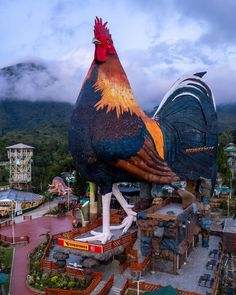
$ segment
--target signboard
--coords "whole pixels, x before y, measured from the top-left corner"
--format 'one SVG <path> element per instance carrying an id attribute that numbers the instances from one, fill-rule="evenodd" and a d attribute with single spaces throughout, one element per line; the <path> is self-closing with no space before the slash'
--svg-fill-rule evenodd
<path id="1" fill-rule="evenodd" d="M 0 202 L 0 206 L 3 207 L 10 207 L 11 206 L 11 202 Z"/>
<path id="2" fill-rule="evenodd" d="M 59 238 L 58 241 L 58 245 L 61 246 L 74 249 L 85 251 L 89 252 L 98 253 L 98 254 L 103 253 L 103 246 L 101 245 L 91 244 L 84 242 L 80 242 L 78 241 L 65 239 Z"/>

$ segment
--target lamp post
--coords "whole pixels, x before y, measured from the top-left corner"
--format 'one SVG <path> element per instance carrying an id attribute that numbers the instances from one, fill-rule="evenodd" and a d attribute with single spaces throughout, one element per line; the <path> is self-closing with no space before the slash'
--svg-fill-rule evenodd
<path id="1" fill-rule="evenodd" d="M 70 202 L 70 183 L 75 183 L 76 182 L 75 175 L 74 177 L 71 173 L 71 175 L 66 177 L 66 180 L 68 184 L 68 210 L 69 212 Z"/>
<path id="2" fill-rule="evenodd" d="M 15 243 L 15 236 L 14 221 L 14 211 L 13 202 L 15 201 L 11 200 L 11 215 L 12 229 L 12 236 L 13 246 Z"/>
<path id="3" fill-rule="evenodd" d="M 140 272 L 137 276 L 137 280 L 135 281 L 137 284 L 137 295 L 139 295 L 140 291 L 140 282 L 144 282 L 144 280 L 140 280 L 141 274 L 140 276 Z"/>

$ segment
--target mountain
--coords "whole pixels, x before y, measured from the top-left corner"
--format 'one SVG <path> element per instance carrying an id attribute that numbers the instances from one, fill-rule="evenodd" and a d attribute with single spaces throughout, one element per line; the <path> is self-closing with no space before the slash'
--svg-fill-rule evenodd
<path id="1" fill-rule="evenodd" d="M 219 132 L 229 131 L 236 130 L 236 103 L 233 103 L 229 104 L 221 105 L 217 106 L 218 120 Z"/>
<path id="2" fill-rule="evenodd" d="M 10 100 L 4 100 L 0 102 L 0 135 L 3 135 L 11 131 L 40 128 L 46 125 L 53 128 L 60 129 L 61 127 L 65 128 L 68 125 L 73 108 L 72 104 L 60 102 L 47 102 L 43 101 L 35 102 L 28 101 Z"/>
<path id="3" fill-rule="evenodd" d="M 52 86 L 58 81 L 54 72 L 50 71 L 47 66 L 35 63 L 21 63 L 16 65 L 4 68 L 0 70 L 0 161 L 7 161 L 7 155 L 5 147 L 21 142 L 35 147 L 34 153 L 33 176 L 33 184 L 38 192 L 39 191 L 46 188 L 48 184 L 54 176 L 59 175 L 63 171 L 71 171 L 75 168 L 68 149 L 68 127 L 73 108 L 73 105 L 65 102 L 57 102 L 57 93 Z M 236 130 L 236 103 L 217 106 L 220 132 L 232 130 Z M 152 116 L 154 111 L 147 111 L 148 115 Z M 1 181 L 1 172 L 3 168 L 0 167 L 0 183 Z M 70 87 L 69 83 L 66 87 Z"/>

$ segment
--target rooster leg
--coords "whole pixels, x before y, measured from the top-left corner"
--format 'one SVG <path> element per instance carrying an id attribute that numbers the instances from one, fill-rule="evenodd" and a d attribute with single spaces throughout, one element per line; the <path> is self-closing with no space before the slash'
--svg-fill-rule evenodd
<path id="1" fill-rule="evenodd" d="M 112 192 L 107 194 L 102 196 L 102 200 L 103 216 L 103 228 L 102 232 L 97 232 L 91 231 L 92 236 L 84 238 L 79 239 L 81 238 L 75 239 L 78 241 L 88 242 L 95 241 L 99 241 L 103 244 L 104 244 L 111 239 L 112 235 L 111 231 L 110 230 L 110 204 Z"/>
<path id="2" fill-rule="evenodd" d="M 115 183 L 112 190 L 113 194 L 116 198 L 128 216 L 124 219 L 121 225 L 117 226 L 111 226 L 110 229 L 113 230 L 122 229 L 123 227 L 123 233 L 127 232 L 127 231 L 130 227 L 135 220 L 136 222 L 136 215 L 137 213 L 130 209 L 133 207 L 129 205 L 119 190 L 117 185 Z"/>

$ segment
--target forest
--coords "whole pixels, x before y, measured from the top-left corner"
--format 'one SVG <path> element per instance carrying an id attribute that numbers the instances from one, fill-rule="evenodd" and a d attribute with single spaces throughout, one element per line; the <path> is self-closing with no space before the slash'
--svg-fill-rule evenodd
<path id="1" fill-rule="evenodd" d="M 0 102 L 0 162 L 7 161 L 7 156 L 6 147 L 18 143 L 23 143 L 34 147 L 34 153 L 32 171 L 32 183 L 35 191 L 39 192 L 45 190 L 54 176 L 59 175 L 65 171 L 72 171 L 75 169 L 73 161 L 68 148 L 68 127 L 73 107 L 70 103 L 38 101 L 40 102 L 20 101 L 19 100 L 4 100 Z M 233 110 L 233 107 L 220 107 L 218 112 L 219 120 L 219 124 L 224 120 L 224 129 L 220 128 L 221 132 L 219 136 L 218 163 L 218 170 L 226 180 L 230 177 L 230 172 L 227 166 L 226 157 L 223 151 L 223 146 L 230 142 L 236 143 L 236 124 L 233 123 L 233 116 L 230 115 Z M 8 183 L 8 171 L 4 166 L 0 166 L 0 185 Z"/>

